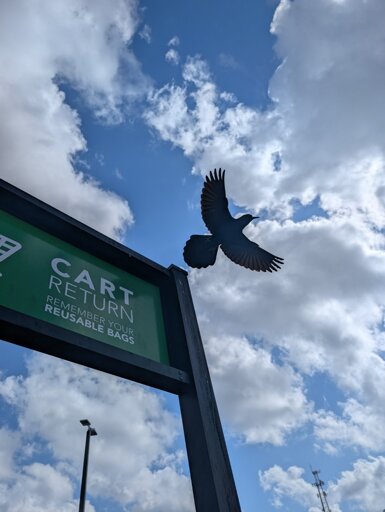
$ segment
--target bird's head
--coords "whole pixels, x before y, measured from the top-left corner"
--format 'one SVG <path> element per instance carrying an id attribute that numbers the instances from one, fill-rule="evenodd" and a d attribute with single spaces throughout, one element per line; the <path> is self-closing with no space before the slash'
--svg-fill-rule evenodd
<path id="1" fill-rule="evenodd" d="M 260 218 L 257 216 L 253 216 L 250 214 L 245 214 L 238 218 L 238 222 L 242 225 L 242 229 L 255 219 Z"/>

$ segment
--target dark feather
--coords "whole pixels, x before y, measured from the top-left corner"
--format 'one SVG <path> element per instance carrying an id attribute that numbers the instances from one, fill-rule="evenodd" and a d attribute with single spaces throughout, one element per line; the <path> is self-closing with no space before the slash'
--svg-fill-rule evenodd
<path id="1" fill-rule="evenodd" d="M 201 206 L 202 218 L 210 232 L 213 233 L 220 229 L 224 222 L 231 221 L 232 217 L 228 209 L 228 201 L 226 197 L 224 179 L 225 171 L 220 169 L 219 170 L 219 174 L 215 168 L 214 173 L 210 172 L 205 181 L 204 184 L 201 197 Z"/>
<path id="2" fill-rule="evenodd" d="M 267 272 L 277 271 L 283 263 L 283 259 L 272 254 L 264 250 L 257 244 L 251 241 L 246 236 L 242 235 L 236 239 L 233 243 L 229 243 L 223 244 L 222 242 L 221 248 L 228 258 L 234 262 L 249 269 L 259 271 Z"/>
<path id="3" fill-rule="evenodd" d="M 191 266 L 197 268 L 207 267 L 214 264 L 215 262 L 219 245 L 218 244 L 211 235 L 192 235 L 185 245 L 183 254 L 186 262 Z"/>

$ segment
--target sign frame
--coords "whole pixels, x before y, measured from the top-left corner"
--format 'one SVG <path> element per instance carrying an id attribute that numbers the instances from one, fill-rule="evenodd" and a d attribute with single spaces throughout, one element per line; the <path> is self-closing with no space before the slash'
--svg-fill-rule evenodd
<path id="1" fill-rule="evenodd" d="M 178 395 L 185 438 L 196 510 L 198 512 L 241 512 L 226 446 L 187 277 L 188 273 L 173 264 L 167 269 L 63 213 L 8 183 L 0 179 L 0 209 L 53 236 L 159 288 L 169 359 L 169 365 L 138 355 L 5 307 L 0 305 L 0 339 L 54 356 Z"/>

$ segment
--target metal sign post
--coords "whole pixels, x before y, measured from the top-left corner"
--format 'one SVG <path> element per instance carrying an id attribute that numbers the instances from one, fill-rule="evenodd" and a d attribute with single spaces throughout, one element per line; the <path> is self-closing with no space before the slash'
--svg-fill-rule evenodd
<path id="1" fill-rule="evenodd" d="M 188 391 L 179 397 L 182 417 L 193 485 L 197 511 L 240 511 L 240 507 L 231 468 L 211 381 L 188 282 L 187 273 L 173 265 L 170 269 L 175 281 L 191 369 L 192 381 Z"/>
<path id="2" fill-rule="evenodd" d="M 5 182 L 0 179 L 0 338 L 48 354 L 176 394 L 179 398 L 195 503 L 197 512 L 240 512 L 240 507 L 188 283 L 186 273 L 175 265 L 167 269 L 132 251 Z"/>

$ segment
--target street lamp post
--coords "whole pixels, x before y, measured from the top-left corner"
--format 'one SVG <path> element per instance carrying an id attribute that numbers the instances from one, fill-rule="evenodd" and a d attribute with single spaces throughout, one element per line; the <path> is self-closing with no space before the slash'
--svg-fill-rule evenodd
<path id="1" fill-rule="evenodd" d="M 88 419 L 84 419 L 79 421 L 83 426 L 87 426 L 86 438 L 84 458 L 83 467 L 81 487 L 80 493 L 79 508 L 79 512 L 84 512 L 85 508 L 86 488 L 87 482 L 88 460 L 89 454 L 90 436 L 96 436 L 97 434 L 96 429 L 92 428 L 90 423 Z"/>

